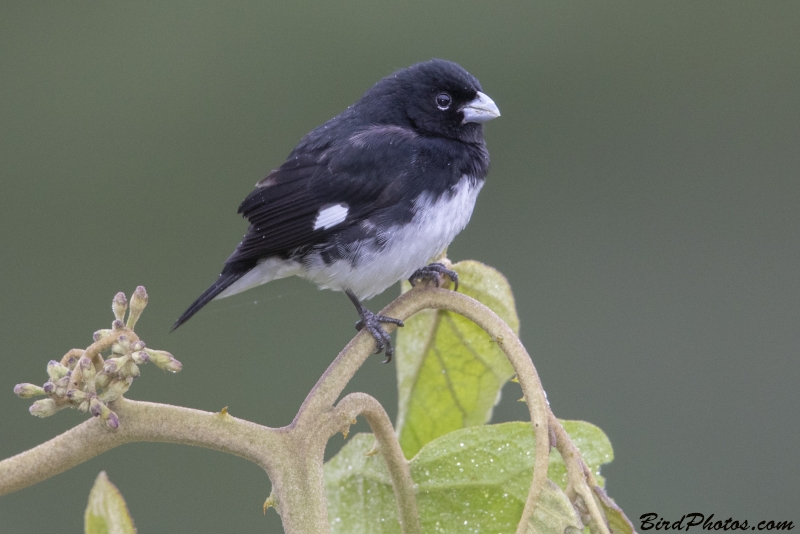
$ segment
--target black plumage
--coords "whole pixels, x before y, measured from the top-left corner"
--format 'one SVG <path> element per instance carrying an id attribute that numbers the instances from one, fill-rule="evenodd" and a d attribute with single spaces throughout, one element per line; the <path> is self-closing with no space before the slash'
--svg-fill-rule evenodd
<path id="1" fill-rule="evenodd" d="M 468 221 L 474 201 L 488 171 L 489 158 L 483 138 L 482 123 L 499 115 L 496 106 L 482 91 L 478 81 L 457 64 L 442 60 L 432 60 L 403 69 L 379 81 L 348 109 L 306 135 L 289 155 L 285 163 L 262 179 L 240 205 L 239 212 L 251 223 L 247 233 L 231 255 L 218 279 L 191 305 L 172 327 L 177 328 L 213 298 L 235 293 L 269 280 L 295 274 L 316 282 L 322 287 L 352 291 L 359 299 L 368 298 L 424 266 L 431 257 L 443 250 Z"/>

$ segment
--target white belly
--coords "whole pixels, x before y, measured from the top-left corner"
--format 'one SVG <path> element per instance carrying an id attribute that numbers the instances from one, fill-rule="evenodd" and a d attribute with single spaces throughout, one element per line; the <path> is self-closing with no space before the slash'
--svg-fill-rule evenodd
<path id="1" fill-rule="evenodd" d="M 344 259 L 326 265 L 321 258 L 312 258 L 298 275 L 318 284 L 320 288 L 338 290 L 350 289 L 361 299 L 368 299 L 382 292 L 394 283 L 408 278 L 418 269 L 443 253 L 458 233 L 467 225 L 483 182 L 473 184 L 467 179 L 461 181 L 452 193 L 445 193 L 434 202 L 431 197 L 423 195 L 416 201 L 414 218 L 407 224 L 390 228 L 384 234 L 387 244 L 381 249 L 366 241 L 361 243 L 358 260 L 354 266 L 352 260 Z"/>

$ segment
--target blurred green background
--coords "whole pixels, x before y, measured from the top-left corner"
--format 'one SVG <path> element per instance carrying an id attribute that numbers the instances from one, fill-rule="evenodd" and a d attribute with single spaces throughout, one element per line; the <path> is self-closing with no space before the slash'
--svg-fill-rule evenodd
<path id="1" fill-rule="evenodd" d="M 303 134 L 344 109 L 380 78 L 414 62 L 437 56 L 457 61 L 479 78 L 504 115 L 485 128 L 493 166 L 470 225 L 450 248 L 451 259 L 478 259 L 506 273 L 516 294 L 523 340 L 533 357 L 557 416 L 591 421 L 606 430 L 617 457 L 604 471 L 610 493 L 633 520 L 650 511 L 672 520 L 692 511 L 746 520 L 793 520 L 798 524 L 800 324 L 800 4 L 787 2 L 402 2 L 22 2 L 5 1 L 0 6 L 0 331 L 4 364 L 0 379 L 0 458 L 21 452 L 84 420 L 76 411 L 36 420 L 11 390 L 17 382 L 44 383 L 46 362 L 91 341 L 91 333 L 110 324 L 113 293 L 146 285 L 151 301 L 137 329 L 149 346 L 172 351 L 185 367 L 174 376 L 147 365 L 129 397 L 216 410 L 273 426 L 287 424 L 320 374 L 352 335 L 356 314 L 343 294 L 319 291 L 299 279 L 283 280 L 210 305 L 174 334 L 167 334 L 172 322 L 214 278 L 247 226 L 235 210 L 256 181 L 278 165 Z M 276 513 L 260 514 L 270 486 L 265 474 L 243 460 L 196 448 L 139 443 L 116 449 L 51 480 L 0 499 L 0 532 L 79 532 L 91 481 L 104 468 L 126 497 L 140 532 L 281 532 Z M 396 414 L 395 370 L 376 356 L 361 369 L 350 389 L 371 392 Z M 526 417 L 513 383 L 494 414 L 497 421 Z M 398 293 L 394 288 L 370 303 L 375 310 Z M 341 447 L 341 437 L 332 438 L 330 453 Z"/>

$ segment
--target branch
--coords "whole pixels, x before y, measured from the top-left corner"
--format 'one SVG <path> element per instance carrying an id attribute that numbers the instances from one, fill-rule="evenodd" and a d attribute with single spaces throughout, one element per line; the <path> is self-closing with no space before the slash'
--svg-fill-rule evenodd
<path id="1" fill-rule="evenodd" d="M 392 424 L 382 405 L 373 397 L 364 393 L 352 393 L 343 398 L 336 407 L 337 411 L 343 412 L 349 421 L 360 414 L 365 416 L 372 430 L 390 475 L 398 507 L 398 511 L 402 532 L 406 534 L 421 534 L 421 528 L 413 482 L 408 462 L 405 457 L 400 446 Z"/>
<path id="2" fill-rule="evenodd" d="M 505 353 L 517 375 L 528 405 L 535 434 L 536 447 L 533 474 L 529 494 L 516 532 L 524 533 L 531 518 L 539 495 L 546 482 L 549 457 L 548 407 L 541 384 L 530 357 L 518 338 L 506 323 L 486 306 L 468 296 L 445 289 L 418 287 L 398 297 L 379 313 L 403 320 L 424 309 L 444 309 L 467 317 L 487 332 Z M 355 336 L 328 368 L 306 398 L 291 426 L 299 429 L 308 425 L 313 425 L 319 415 L 329 409 L 374 348 L 374 339 L 363 331 Z M 384 326 L 389 332 L 394 326 L 388 324 Z"/>
<path id="3" fill-rule="evenodd" d="M 142 441 L 176 443 L 203 447 L 232 454 L 254 462 L 271 475 L 273 452 L 279 448 L 281 440 L 278 431 L 224 414 L 120 398 L 112 404 L 120 420 L 120 428 L 111 431 L 100 418 L 92 418 L 64 433 L 34 448 L 0 462 L 0 495 L 4 495 L 32 485 L 63 472 L 104 452 L 123 444 Z"/>
<path id="4" fill-rule="evenodd" d="M 591 487 L 598 486 L 595 478 L 583 460 L 578 449 L 554 414 L 549 410 L 549 421 L 550 427 L 556 436 L 556 446 L 566 466 L 568 478 L 567 493 L 571 500 L 575 494 L 580 496 L 584 502 L 590 516 L 594 521 L 601 534 L 611 534 L 602 514 L 597 506 Z"/>
<path id="5" fill-rule="evenodd" d="M 121 397 L 110 403 L 119 417 L 119 429 L 111 430 L 98 418 L 92 419 L 35 448 L 0 462 L 0 495 L 15 491 L 49 478 L 121 444 L 140 441 L 181 443 L 227 452 L 254 462 L 265 470 L 272 481 L 278 509 L 287 532 L 328 532 L 322 469 L 325 443 L 342 423 L 341 417 L 350 413 L 364 413 L 378 440 L 393 482 L 404 532 L 420 532 L 419 519 L 409 470 L 387 415 L 374 398 L 364 394 L 353 394 L 344 398 L 334 410 L 334 404 L 355 373 L 374 350 L 374 339 L 362 331 L 354 337 L 331 364 L 306 398 L 294 420 L 287 428 L 273 429 L 235 418 L 225 413 L 213 413 L 166 405 L 127 400 Z M 592 481 L 573 443 L 557 421 L 552 427 L 548 425 L 548 417 L 554 420 L 532 361 L 516 335 L 500 317 L 478 301 L 450 290 L 420 287 L 406 293 L 388 305 L 381 314 L 404 320 L 422 309 L 442 309 L 457 313 L 473 321 L 490 335 L 507 356 L 517 375 L 529 408 L 536 446 L 533 475 L 529 492 L 517 533 L 526 531 L 539 495 L 547 480 L 551 431 L 556 433 L 558 446 L 570 471 L 571 487 L 582 497 L 601 530 L 605 526 L 583 476 Z M 158 358 L 168 367 L 174 357 L 146 349 L 151 359 Z M 139 302 L 135 318 L 124 328 L 118 315 L 114 329 L 131 328 L 144 306 Z"/>

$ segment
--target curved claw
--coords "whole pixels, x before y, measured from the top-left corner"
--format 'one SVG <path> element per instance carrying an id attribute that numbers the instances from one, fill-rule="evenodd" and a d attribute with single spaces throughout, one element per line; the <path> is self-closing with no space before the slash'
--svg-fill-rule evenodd
<path id="1" fill-rule="evenodd" d="M 421 268 L 414 272 L 408 280 L 413 287 L 420 281 L 433 281 L 437 287 L 441 287 L 443 282 L 442 275 L 447 276 L 452 281 L 454 286 L 453 290 L 458 292 L 459 282 L 458 274 L 441 263 L 435 262 Z"/>
<path id="2" fill-rule="evenodd" d="M 382 323 L 389 323 L 394 324 L 399 327 L 403 327 L 404 323 L 402 320 L 386 316 L 380 315 L 375 315 L 376 320 Z"/>
<path id="3" fill-rule="evenodd" d="M 393 354 L 393 349 L 389 333 L 381 326 L 381 323 L 389 323 L 394 324 L 400 327 L 404 326 L 403 320 L 381 315 L 377 315 L 364 307 L 352 291 L 348 289 L 345 292 L 355 306 L 359 314 L 360 318 L 355 325 L 356 330 L 361 331 L 365 327 L 375 340 L 377 348 L 374 354 L 385 353 L 387 359 L 382 363 L 387 363 L 391 361 Z"/>

